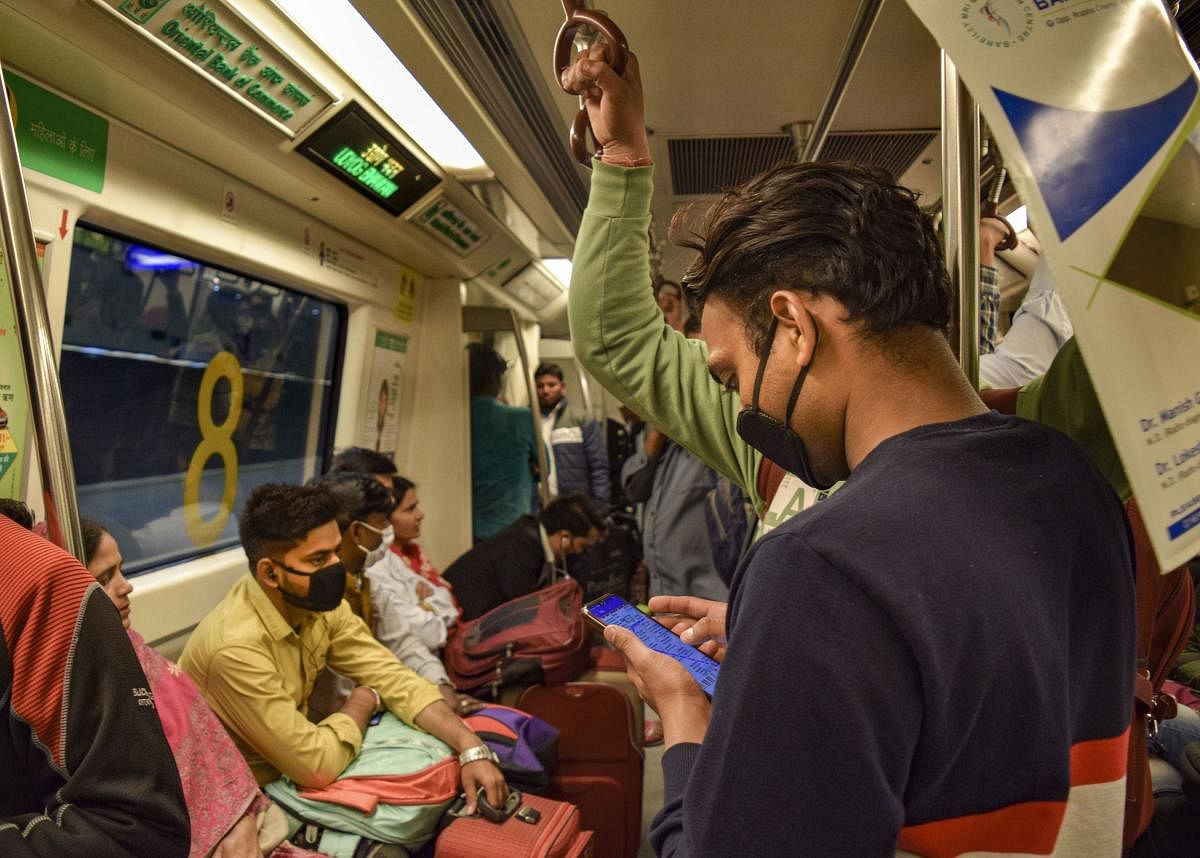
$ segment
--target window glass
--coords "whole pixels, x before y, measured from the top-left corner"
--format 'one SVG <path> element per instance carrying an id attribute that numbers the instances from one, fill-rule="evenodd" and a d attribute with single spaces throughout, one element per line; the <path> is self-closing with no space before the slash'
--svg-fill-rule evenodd
<path id="1" fill-rule="evenodd" d="M 251 489 L 265 482 L 299 483 L 320 472 L 330 451 L 336 373 L 344 324 L 342 306 L 80 225 L 75 231 L 60 369 L 81 513 L 110 530 L 120 543 L 127 573 L 136 573 L 238 544 L 236 514 Z"/>

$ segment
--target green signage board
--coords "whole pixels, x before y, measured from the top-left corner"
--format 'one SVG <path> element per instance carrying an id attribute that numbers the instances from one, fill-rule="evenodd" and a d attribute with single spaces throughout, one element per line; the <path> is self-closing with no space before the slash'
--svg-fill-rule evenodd
<path id="1" fill-rule="evenodd" d="M 408 340 L 407 336 L 393 334 L 380 330 L 376 330 L 375 347 L 402 353 L 406 353 Z"/>
<path id="2" fill-rule="evenodd" d="M 13 119 L 21 162 L 23 166 L 95 192 L 103 191 L 108 141 L 108 123 L 105 119 L 10 72 L 4 71 L 4 79 Z"/>
<path id="3" fill-rule="evenodd" d="M 95 5 L 112 13 L 121 24 L 135 29 L 164 48 L 180 62 L 291 136 L 335 102 L 334 97 L 297 63 L 293 61 L 227 0 L 192 2 L 185 0 L 89 0 Z"/>
<path id="4" fill-rule="evenodd" d="M 461 213 L 455 205 L 448 201 L 445 197 L 441 197 L 423 209 L 413 221 L 462 256 L 468 255 L 487 239 L 487 235 Z"/>
<path id="5" fill-rule="evenodd" d="M 299 149 L 305 156 L 393 215 L 400 215 L 440 182 L 438 176 L 425 167 L 402 143 L 389 134 L 358 104 L 350 103 L 306 139 Z"/>

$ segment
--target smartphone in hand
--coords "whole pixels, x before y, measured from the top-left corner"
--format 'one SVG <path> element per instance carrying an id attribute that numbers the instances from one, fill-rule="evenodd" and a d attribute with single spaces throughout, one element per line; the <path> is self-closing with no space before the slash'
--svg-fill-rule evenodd
<path id="1" fill-rule="evenodd" d="M 610 625 L 616 625 L 630 630 L 649 648 L 675 659 L 685 667 L 709 697 L 713 695 L 720 664 L 700 651 L 682 642 L 675 634 L 641 612 L 627 601 L 613 594 L 608 594 L 584 605 L 583 612 L 586 618 L 601 628 Z"/>

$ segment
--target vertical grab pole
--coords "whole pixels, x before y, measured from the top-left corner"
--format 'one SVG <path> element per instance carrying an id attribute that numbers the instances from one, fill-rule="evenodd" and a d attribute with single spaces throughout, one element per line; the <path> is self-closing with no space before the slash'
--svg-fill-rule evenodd
<path id="1" fill-rule="evenodd" d="M 978 192 L 980 163 L 979 147 L 980 123 L 978 107 L 958 76 L 954 62 L 942 51 L 942 147 L 943 181 L 942 185 L 944 246 L 946 262 L 958 300 L 957 314 L 958 354 L 963 371 L 974 387 L 979 387 L 979 316 L 980 294 L 978 228 L 980 209 Z"/>
<path id="2" fill-rule="evenodd" d="M 546 450 L 542 440 L 542 427 L 536 392 L 532 375 L 534 368 L 530 364 L 519 320 L 515 311 L 509 311 L 513 330 L 523 371 L 523 375 L 529 399 L 539 470 L 538 490 L 543 509 L 549 501 L 548 462 L 549 451 Z"/>
<path id="3" fill-rule="evenodd" d="M 13 298 L 17 331 L 29 386 L 29 407 L 44 495 L 46 518 L 52 540 L 82 561 L 84 554 L 66 420 L 45 295 L 36 251 L 8 98 L 1 98 L 3 117 L 0 130 L 0 216 L 6 272 Z"/>

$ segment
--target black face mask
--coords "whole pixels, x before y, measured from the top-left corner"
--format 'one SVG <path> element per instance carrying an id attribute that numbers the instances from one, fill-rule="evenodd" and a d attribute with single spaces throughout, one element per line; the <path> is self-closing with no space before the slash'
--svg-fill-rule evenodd
<path id="1" fill-rule="evenodd" d="M 769 329 L 766 355 L 759 362 L 753 390 L 751 407 L 740 412 L 737 421 L 737 433 L 744 441 L 781 467 L 800 478 L 803 482 L 816 489 L 823 490 L 830 488 L 834 483 L 820 480 L 812 472 L 804 443 L 797 433 L 791 428 L 790 423 L 803 383 L 812 364 L 816 346 L 819 342 L 819 331 L 814 344 L 814 354 L 800 372 L 790 394 L 783 423 L 758 410 L 759 394 L 767 361 L 770 355 L 778 324 L 778 319 L 773 319 Z"/>
<path id="2" fill-rule="evenodd" d="M 341 562 L 323 567 L 315 572 L 306 572 L 293 569 L 279 561 L 271 561 L 291 574 L 309 577 L 310 581 L 308 595 L 301 597 L 290 592 L 281 585 L 279 589 L 284 601 L 295 607 L 316 612 L 326 612 L 336 609 L 342 601 L 345 587 L 345 568 Z"/>

